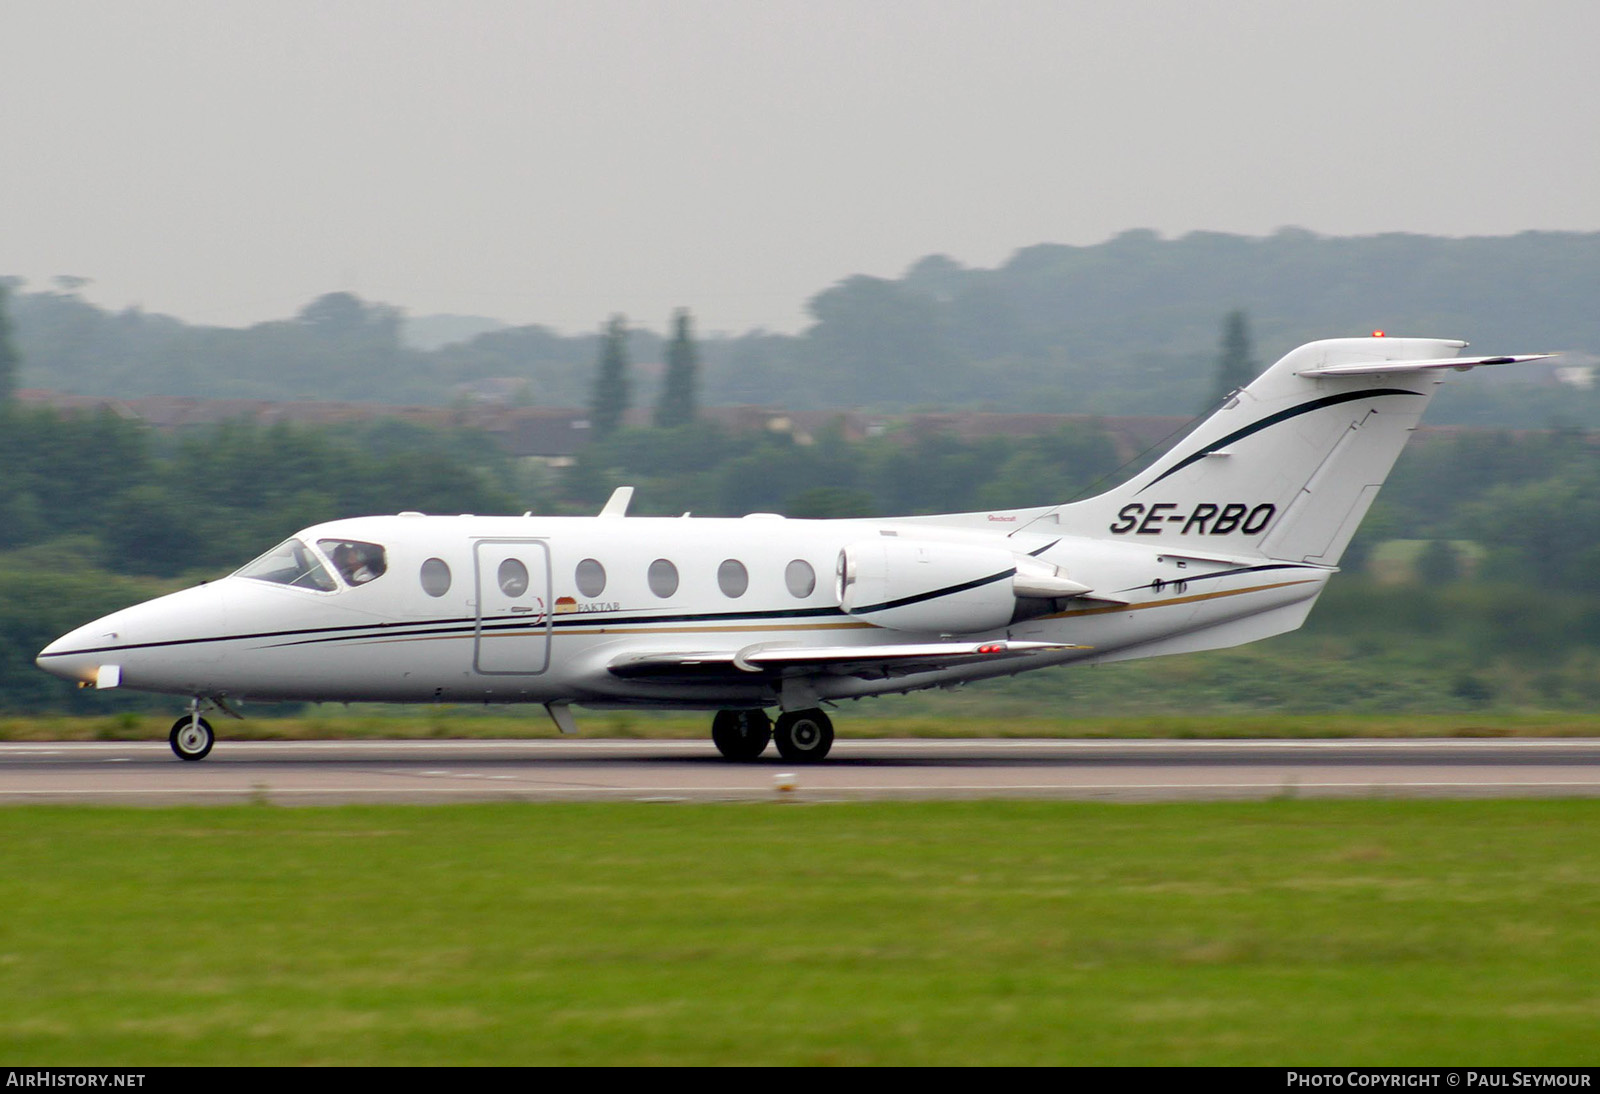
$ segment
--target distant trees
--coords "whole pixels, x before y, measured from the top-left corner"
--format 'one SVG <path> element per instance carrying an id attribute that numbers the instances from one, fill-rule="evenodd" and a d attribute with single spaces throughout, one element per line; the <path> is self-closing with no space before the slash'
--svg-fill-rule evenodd
<path id="1" fill-rule="evenodd" d="M 914 263 L 901 278 L 850 277 L 814 295 L 806 331 L 695 338 L 699 405 L 750 403 L 800 410 L 821 408 L 1026 410 L 1128 415 L 1193 414 L 1203 401 L 1249 379 L 1256 360 L 1222 380 L 1216 376 L 1218 323 L 1233 308 L 1249 308 L 1248 329 L 1239 317 L 1239 360 L 1251 360 L 1254 337 L 1267 358 L 1314 339 L 1364 333 L 1375 324 L 1443 336 L 1467 336 L 1482 353 L 1561 348 L 1569 368 L 1600 352 L 1600 312 L 1582 287 L 1600 282 L 1600 233 L 1533 232 L 1501 238 L 1447 239 L 1398 234 L 1336 239 L 1286 229 L 1265 238 L 1197 232 L 1173 240 L 1138 231 L 1092 246 L 1040 245 L 1023 248 L 993 269 L 969 268 L 937 255 Z M 16 386 L 119 397 L 167 394 L 210 398 L 347 399 L 440 405 L 529 383 L 528 397 L 543 406 L 583 406 L 592 395 L 601 330 L 568 336 L 534 326 L 511 327 L 424 351 L 404 341 L 397 312 L 346 293 L 326 293 L 290 317 L 241 329 L 194 325 L 134 308 L 107 312 L 82 297 L 79 279 L 66 278 L 39 292 L 12 281 L 6 302 L 22 367 Z M 1505 382 L 1447 384 L 1426 421 L 1543 429 L 1556 420 L 1600 429 L 1600 390 L 1552 382 L 1552 365 L 1510 370 Z M 671 332 L 629 331 L 628 350 L 635 358 L 666 361 Z"/>
<path id="2" fill-rule="evenodd" d="M 1206 409 L 1211 409 L 1219 405 L 1234 391 L 1248 385 L 1260 373 L 1260 365 L 1254 358 L 1246 314 L 1239 309 L 1229 313 L 1224 322 L 1222 337 L 1210 399 Z"/>
<path id="3" fill-rule="evenodd" d="M 293 324 L 265 324 L 253 329 L 259 332 L 258 345 L 269 337 L 286 359 L 274 371 L 297 384 L 297 397 L 333 398 L 338 387 L 348 383 L 347 376 L 366 376 L 366 383 L 377 391 L 394 392 L 396 380 L 413 367 L 420 356 L 403 345 L 401 312 L 395 307 L 367 302 L 348 292 L 324 293 L 304 307 Z"/>
<path id="4" fill-rule="evenodd" d="M 612 435 L 620 428 L 631 399 L 631 382 L 628 374 L 627 337 L 626 319 L 620 314 L 612 317 L 604 327 L 591 402 L 591 427 L 595 438 L 603 439 Z"/>
<path id="5" fill-rule="evenodd" d="M 17 383 L 17 377 L 20 370 L 20 358 L 16 348 L 9 316 L 8 302 L 9 288 L 4 282 L 0 280 L 0 405 L 5 405 L 13 398 Z"/>
<path id="6" fill-rule="evenodd" d="M 968 511 L 980 508 L 1004 508 L 1067 501 L 1118 465 L 1115 447 L 1101 426 L 1084 422 L 1044 436 L 964 438 L 943 431 L 917 436 L 896 433 L 851 440 L 837 423 L 824 426 L 810 437 L 763 430 L 729 433 L 708 421 L 672 429 L 628 429 L 583 449 L 560 481 L 561 498 L 569 511 L 591 512 L 617 484 L 636 485 L 635 511 L 647 516 L 690 512 L 706 516 L 737 516 L 752 512 L 775 512 L 811 518 Z"/>
<path id="7" fill-rule="evenodd" d="M 1428 542 L 1416 559 L 1415 572 L 1418 579 L 1427 585 L 1436 586 L 1459 580 L 1461 576 L 1461 560 L 1458 550 L 1451 541 L 1444 539 L 1433 539 Z"/>
<path id="8" fill-rule="evenodd" d="M 146 427 L 109 413 L 62 416 L 47 410 L 13 407 L 0 434 L 0 551 L 54 542 L 66 537 L 87 537 L 105 568 L 131 574 L 170 576 L 201 568 L 234 568 L 301 526 L 332 517 L 413 509 L 434 512 L 505 512 L 516 506 L 508 490 L 494 479 L 505 477 L 505 458 L 491 445 L 479 448 L 456 436 L 403 425 L 405 444 L 385 444 L 382 424 L 333 431 L 237 421 L 173 442 L 159 441 Z"/>
<path id="9" fill-rule="evenodd" d="M 1551 469 L 1547 476 L 1530 483 L 1496 486 L 1483 492 L 1475 503 L 1463 507 L 1458 525 L 1464 536 L 1489 545 L 1491 575 L 1571 593 L 1600 594 L 1600 453 L 1590 449 L 1579 460 Z"/>
<path id="10" fill-rule="evenodd" d="M 899 283 L 875 277 L 854 276 L 818 294 L 807 305 L 816 323 L 802 338 L 802 362 L 809 388 L 810 406 L 886 406 L 925 403 L 934 379 L 948 377 L 956 363 L 944 339 L 940 303 Z"/>
<path id="11" fill-rule="evenodd" d="M 335 339 L 347 337 L 360 331 L 368 322 L 368 308 L 356 295 L 346 292 L 336 292 L 322 295 L 306 305 L 298 315 L 299 321 L 325 337 Z"/>
<path id="12" fill-rule="evenodd" d="M 690 424 L 697 416 L 698 356 L 690 334 L 690 315 L 687 309 L 678 309 L 674 316 L 672 338 L 667 348 L 666 369 L 661 395 L 656 409 L 655 424 L 662 429 Z"/>

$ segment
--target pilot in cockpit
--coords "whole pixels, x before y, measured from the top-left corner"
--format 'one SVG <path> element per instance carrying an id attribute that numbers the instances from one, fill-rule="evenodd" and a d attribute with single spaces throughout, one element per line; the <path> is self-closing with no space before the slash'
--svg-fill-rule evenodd
<path id="1" fill-rule="evenodd" d="M 334 549 L 332 559 L 337 569 L 349 585 L 358 586 L 366 583 L 381 575 L 384 569 L 380 554 L 374 558 L 374 553 L 364 549 L 366 545 L 351 543 L 340 543 Z"/>

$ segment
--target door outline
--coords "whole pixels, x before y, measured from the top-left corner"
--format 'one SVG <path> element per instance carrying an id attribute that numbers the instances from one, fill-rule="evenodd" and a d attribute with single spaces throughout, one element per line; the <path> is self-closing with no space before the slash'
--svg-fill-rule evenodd
<path id="1" fill-rule="evenodd" d="M 552 580 L 550 551 L 547 539 L 510 537 L 475 539 L 473 547 L 474 573 L 474 632 L 473 669 L 480 675 L 521 676 L 539 675 L 547 671 L 550 663 L 550 645 L 553 629 L 550 595 Z M 529 601 L 530 613 L 517 615 L 515 606 L 503 615 L 489 614 L 488 620 L 491 624 L 500 620 L 527 619 L 529 639 L 538 634 L 542 639 L 536 652 L 531 645 L 525 647 L 531 655 L 527 666 L 483 668 L 485 605 L 489 600 L 498 603 L 506 600 L 493 575 L 485 572 L 484 548 L 518 547 L 524 549 L 516 555 L 530 571 L 529 587 L 525 594 Z"/>

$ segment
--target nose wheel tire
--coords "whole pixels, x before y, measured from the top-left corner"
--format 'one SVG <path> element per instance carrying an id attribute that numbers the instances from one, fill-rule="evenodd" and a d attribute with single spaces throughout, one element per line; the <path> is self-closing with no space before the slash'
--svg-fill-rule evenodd
<path id="1" fill-rule="evenodd" d="M 173 724 L 169 737 L 170 746 L 177 757 L 186 761 L 200 761 L 208 755 L 214 745 L 214 733 L 212 727 L 205 719 L 186 715 Z"/>
<path id="2" fill-rule="evenodd" d="M 720 753 L 730 761 L 747 762 L 757 759 L 765 750 L 772 737 L 771 721 L 766 712 L 758 709 L 720 710 L 714 717 L 712 729 L 713 741 Z"/>
<path id="3" fill-rule="evenodd" d="M 792 763 L 814 763 L 826 758 L 834 739 L 834 731 L 830 719 L 819 709 L 814 709 L 786 712 L 778 718 L 774 734 L 774 740 L 783 759 Z"/>

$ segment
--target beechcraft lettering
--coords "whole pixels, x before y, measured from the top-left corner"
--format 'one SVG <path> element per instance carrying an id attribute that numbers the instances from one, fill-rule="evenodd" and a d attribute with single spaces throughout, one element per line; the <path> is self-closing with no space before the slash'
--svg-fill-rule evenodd
<path id="1" fill-rule="evenodd" d="M 1201 502 L 1186 508 L 1180 503 L 1131 503 L 1118 510 L 1118 520 L 1108 527 L 1112 534 L 1158 535 L 1174 527 L 1179 535 L 1226 535 L 1238 532 L 1249 536 L 1264 532 L 1277 512 L 1277 505 L 1270 503 L 1255 504 Z"/>
<path id="2" fill-rule="evenodd" d="M 1132 480 L 1088 500 L 997 511 L 874 519 L 628 517 L 632 488 L 620 487 L 596 517 L 380 515 L 332 521 L 303 530 L 229 576 L 95 619 L 53 642 L 36 657 L 41 668 L 87 687 L 141 690 L 186 696 L 189 707 L 168 735 L 176 756 L 193 762 L 210 753 L 215 733 L 202 712 L 236 713 L 241 702 L 541 703 L 563 733 L 577 730 L 572 707 L 710 710 L 714 746 L 730 761 L 755 761 L 773 742 L 787 764 L 822 760 L 835 738 L 827 708 L 848 699 L 953 685 L 1051 666 L 1094 664 L 1237 645 L 1299 628 L 1332 575 L 1349 540 L 1446 371 L 1546 356 L 1459 358 L 1463 341 L 1371 337 L 1314 342 L 1288 353 Z"/>

